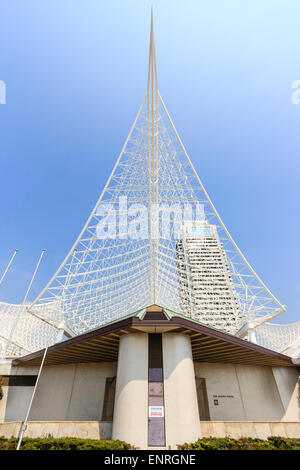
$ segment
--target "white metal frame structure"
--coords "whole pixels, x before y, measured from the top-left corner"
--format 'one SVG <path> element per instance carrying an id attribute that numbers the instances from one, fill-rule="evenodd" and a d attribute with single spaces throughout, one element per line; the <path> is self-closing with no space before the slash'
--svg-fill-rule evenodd
<path id="1" fill-rule="evenodd" d="M 181 224 L 177 214 L 185 214 L 185 207 L 195 208 L 200 206 L 207 222 L 215 226 L 227 260 L 234 289 L 238 300 L 237 321 L 231 333 L 235 333 L 245 322 L 252 321 L 257 326 L 283 312 L 284 308 L 262 281 L 247 261 L 225 226 L 204 187 L 184 147 L 158 90 L 153 24 L 151 13 L 151 26 L 147 92 L 112 172 L 96 204 L 77 239 L 57 271 L 37 298 L 27 310 L 29 314 L 55 328 L 62 322 L 77 335 L 81 333 L 123 317 L 133 312 L 154 304 L 191 317 L 192 313 L 182 312 L 180 304 L 179 274 L 176 253 L 177 236 L 166 236 L 162 229 L 164 222 L 163 213 L 171 214 L 170 223 L 174 233 L 176 224 Z M 182 270 L 188 273 L 189 265 Z M 103 229 L 105 220 L 108 228 Z M 196 215 L 191 213 L 190 219 Z M 117 229 L 113 228 L 117 221 Z"/>
<path id="2" fill-rule="evenodd" d="M 293 357 L 300 357 L 300 322 L 297 322 L 289 324 L 276 324 L 267 322 L 257 327 L 255 331 L 256 335 L 257 343 L 262 346 L 272 350 L 284 353 Z"/>
<path id="3" fill-rule="evenodd" d="M 30 305 L 29 303 L 21 304 L 17 305 L 0 302 L 0 359 L 22 356 L 43 348 L 50 344 L 53 344 L 57 341 L 58 329 L 52 325 L 30 314 L 27 310 Z"/>
<path id="4" fill-rule="evenodd" d="M 58 324 L 59 318 L 56 316 L 55 322 L 49 322 L 44 319 L 42 320 L 37 316 L 29 313 L 28 308 L 31 305 L 27 301 L 28 296 L 45 252 L 43 248 L 38 260 L 21 304 L 9 304 L 4 302 L 0 302 L 0 361 L 4 360 L 7 358 L 17 357 L 45 347 L 59 341 L 63 338 L 66 329 L 63 320 Z M 13 261 L 18 250 L 15 251 L 7 266 L 1 279 L 3 281 Z M 47 307 L 51 308 L 51 304 Z M 70 335 L 70 331 L 66 334 Z"/>

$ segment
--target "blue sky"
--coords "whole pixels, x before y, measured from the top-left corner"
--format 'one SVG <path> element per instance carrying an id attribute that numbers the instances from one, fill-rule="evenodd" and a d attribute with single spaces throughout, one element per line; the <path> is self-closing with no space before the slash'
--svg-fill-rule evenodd
<path id="1" fill-rule="evenodd" d="M 42 247 L 47 249 L 30 297 L 34 298 L 53 274 L 79 233 L 110 173 L 145 93 L 147 72 L 150 8 L 153 3 L 154 13 L 159 89 L 197 171 L 225 223 L 244 254 L 270 289 L 287 308 L 287 313 L 278 318 L 277 322 L 285 323 L 300 320 L 299 188 L 300 106 L 291 103 L 292 81 L 300 79 L 300 4 L 298 0 L 208 0 L 105 1 L 99 0 L 16 0 L 1 3 L 0 28 L 1 59 L 0 64 L 0 80 L 5 81 L 7 89 L 6 105 L 0 105 L 0 167 L 1 171 L 0 202 L 1 225 L 0 236 L 0 273 L 4 269 L 14 249 L 20 250 L 9 274 L 0 288 L 0 299 L 9 302 L 21 302 Z"/>

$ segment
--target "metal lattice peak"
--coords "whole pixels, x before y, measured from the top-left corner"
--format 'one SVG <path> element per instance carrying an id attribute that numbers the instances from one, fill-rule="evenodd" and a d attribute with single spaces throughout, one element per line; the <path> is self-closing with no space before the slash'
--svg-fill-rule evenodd
<path id="1" fill-rule="evenodd" d="M 256 326 L 284 311 L 283 307 L 263 283 L 249 264 L 228 232 L 211 201 L 188 156 L 158 90 L 153 25 L 153 19 L 151 15 L 151 27 L 147 93 L 111 174 L 93 210 L 75 243 L 56 273 L 29 309 L 31 313 L 51 324 L 63 321 L 76 334 L 123 317 L 133 312 L 154 304 L 161 306 L 219 329 L 234 333 L 248 320 Z"/>

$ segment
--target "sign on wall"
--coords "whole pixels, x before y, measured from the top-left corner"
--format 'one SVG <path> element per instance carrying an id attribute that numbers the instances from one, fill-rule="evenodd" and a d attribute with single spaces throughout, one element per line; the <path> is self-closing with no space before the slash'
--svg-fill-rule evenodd
<path id="1" fill-rule="evenodd" d="M 149 418 L 157 417 L 161 418 L 164 417 L 164 406 L 149 406 Z"/>

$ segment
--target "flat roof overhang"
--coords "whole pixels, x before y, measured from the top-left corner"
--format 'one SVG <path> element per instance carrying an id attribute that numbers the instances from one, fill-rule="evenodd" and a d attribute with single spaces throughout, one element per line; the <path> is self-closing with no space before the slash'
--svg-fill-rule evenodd
<path id="1" fill-rule="evenodd" d="M 64 364 L 98 362 L 114 362 L 118 360 L 119 341 L 122 336 L 141 332 L 156 333 L 170 332 L 188 335 L 191 339 L 193 358 L 195 362 L 226 363 L 265 366 L 295 366 L 291 357 L 265 348 L 234 336 L 203 325 L 191 320 L 181 317 L 174 316 L 170 319 L 163 315 L 156 315 L 161 312 L 151 312 L 143 319 L 133 316 L 110 324 L 72 338 L 49 347 L 45 360 L 45 366 Z M 11 361 L 13 366 L 39 366 L 44 353 L 44 349 Z"/>

